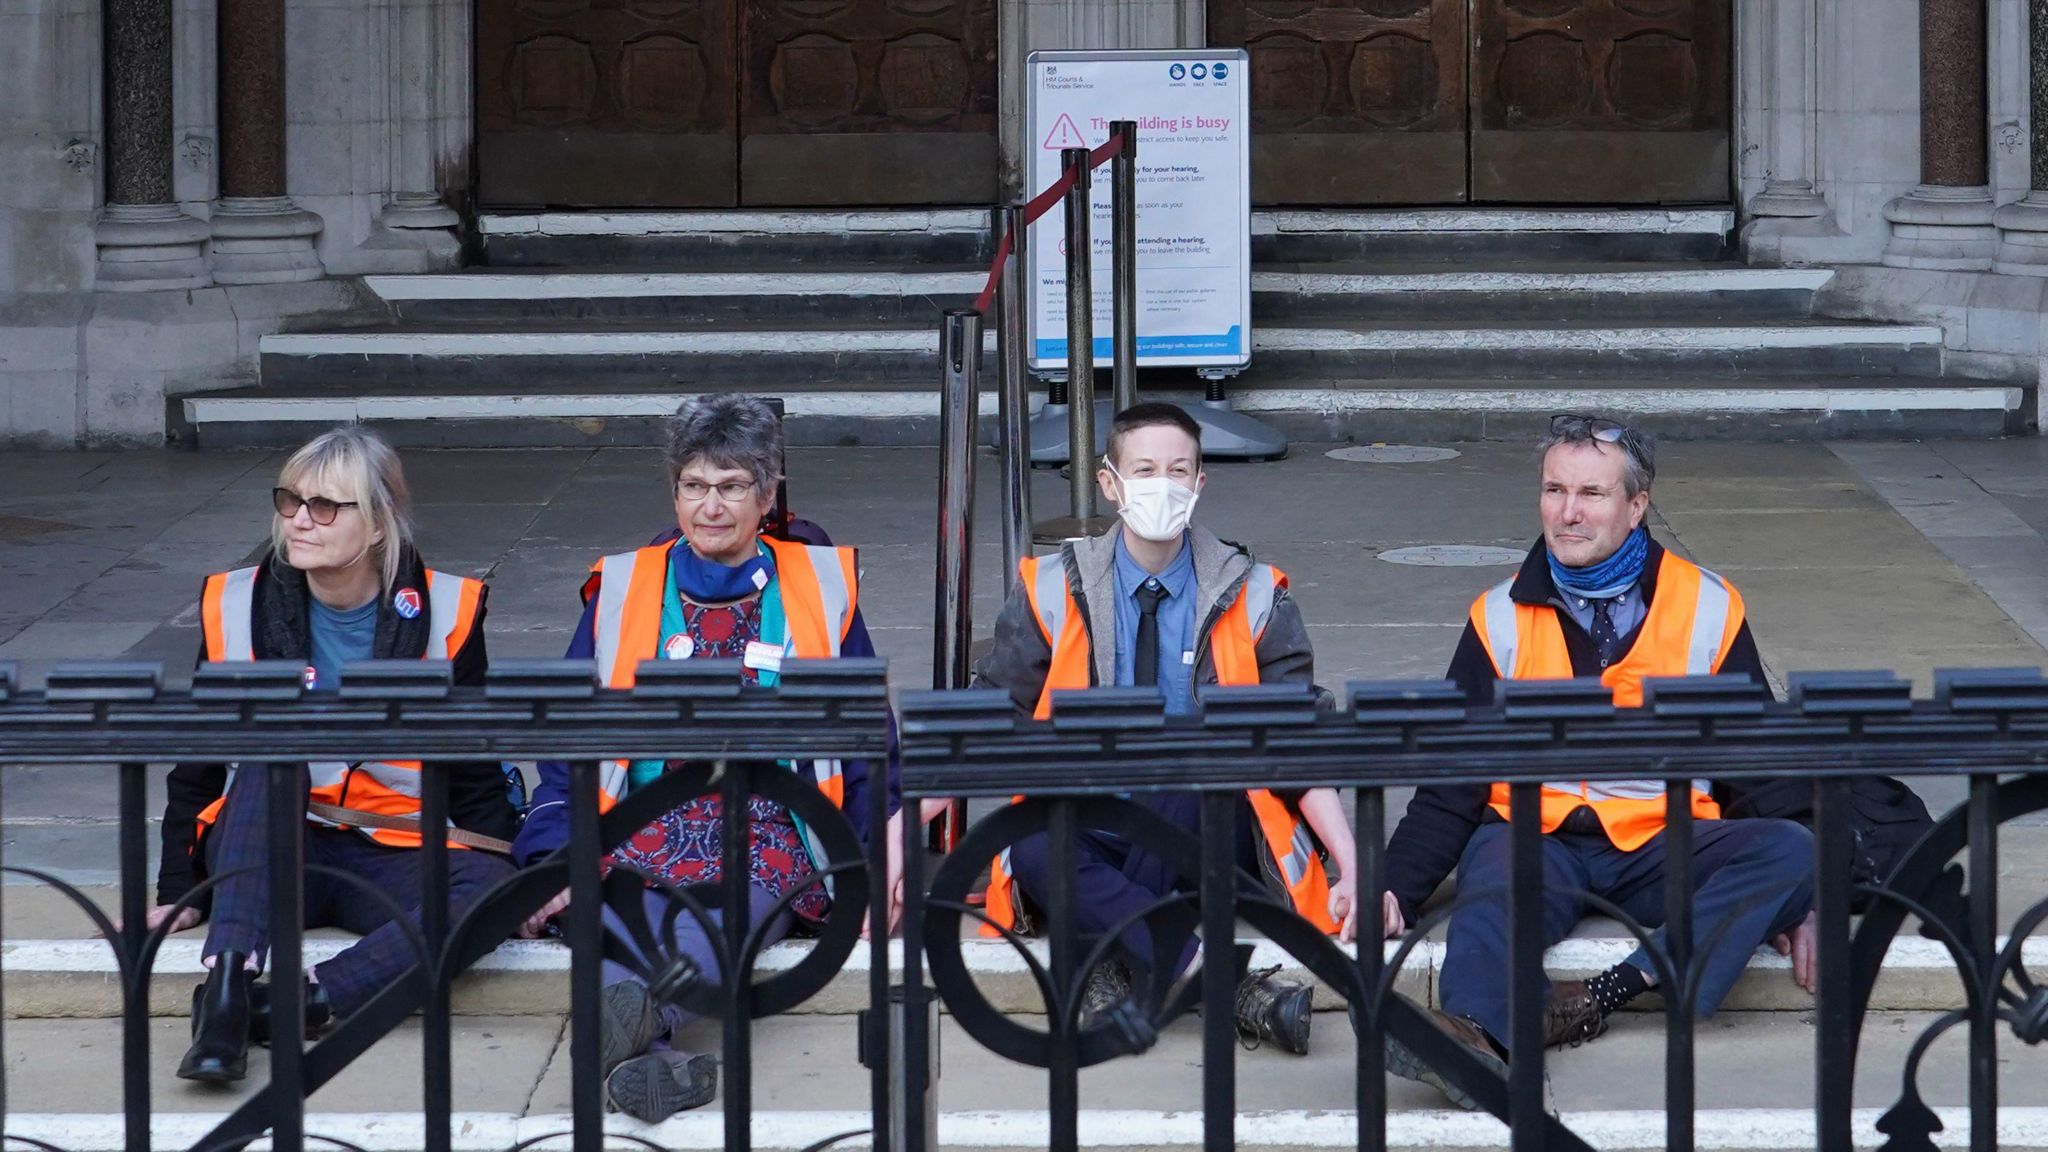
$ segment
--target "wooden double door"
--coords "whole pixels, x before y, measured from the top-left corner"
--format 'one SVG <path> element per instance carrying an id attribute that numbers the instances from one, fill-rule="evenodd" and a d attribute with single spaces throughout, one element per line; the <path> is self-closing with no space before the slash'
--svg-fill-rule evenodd
<path id="1" fill-rule="evenodd" d="M 1730 196 L 1730 0 L 1206 0 L 1211 45 L 1246 47 L 1251 56 L 1254 200 L 1263 204 L 1724 202 Z"/>
<path id="2" fill-rule="evenodd" d="M 476 29 L 477 189 L 484 206 L 691 207 L 932 204 L 992 201 L 998 184 L 995 0 L 478 0 Z"/>

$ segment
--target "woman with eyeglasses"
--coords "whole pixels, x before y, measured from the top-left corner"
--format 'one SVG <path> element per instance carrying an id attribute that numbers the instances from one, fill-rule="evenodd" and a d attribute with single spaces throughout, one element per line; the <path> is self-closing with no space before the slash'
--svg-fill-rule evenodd
<path id="1" fill-rule="evenodd" d="M 306 690 L 327 693 L 339 687 L 345 663 L 368 659 L 449 659 L 456 683 L 481 684 L 486 668 L 484 584 L 426 568 L 413 546 L 408 491 L 398 457 L 381 439 L 359 427 L 344 427 L 314 439 L 287 459 L 272 492 L 271 547 L 261 563 L 210 576 L 202 589 L 203 662 L 284 660 L 303 665 Z M 244 1078 L 249 1040 L 268 1042 L 268 986 L 256 983 L 270 937 L 267 808 L 273 765 L 180 765 L 170 773 L 157 904 L 147 925 L 177 931 L 196 926 L 210 901 L 213 917 L 202 955 L 210 973 L 195 994 L 193 1040 L 177 1072 L 184 1079 L 222 1085 Z M 363 934 L 362 941 L 304 973 L 306 1018 L 311 1031 L 362 1006 L 415 963 L 416 955 L 379 892 L 416 916 L 421 903 L 419 866 L 420 766 L 415 762 L 313 763 L 300 771 L 298 786 L 305 798 L 305 927 L 334 926 Z M 451 764 L 448 884 L 452 923 L 474 899 L 514 872 L 506 857 L 517 820 L 499 764 Z M 204 876 L 217 877 L 212 890 L 194 893 Z"/>
<path id="2" fill-rule="evenodd" d="M 784 437 L 779 417 L 760 399 L 728 393 L 687 401 L 670 420 L 665 464 L 677 528 L 647 547 L 602 558 L 583 588 L 584 612 L 566 656 L 596 661 L 598 676 L 612 687 L 630 688 L 643 660 L 737 660 L 744 685 L 773 686 L 788 659 L 869 657 L 875 654 L 858 608 L 858 570 L 853 550 L 785 541 L 762 533 L 784 468 Z M 694 971 L 698 980 L 720 980 L 719 954 L 704 922 L 673 902 L 665 888 L 717 887 L 721 879 L 724 840 L 720 801 L 714 793 L 685 800 L 619 844 L 609 855 L 610 867 L 638 872 L 647 886 L 638 907 L 602 909 L 607 934 L 635 963 L 604 962 L 600 1065 L 610 1106 L 649 1123 L 709 1102 L 716 1093 L 716 1059 L 674 1049 L 670 1043 L 691 1014 L 649 986 L 648 973 Z M 809 829 L 782 805 L 757 794 L 748 803 L 750 920 L 766 945 L 825 919 L 832 899 L 819 874 L 826 866 Z M 893 755 L 879 778 L 863 761 L 822 761 L 789 766 L 835 805 L 864 842 L 881 831 L 867 827 L 869 787 L 887 787 L 896 813 Z M 542 763 L 532 809 L 513 851 L 522 866 L 552 855 L 568 841 L 571 795 L 567 764 Z M 600 768 L 600 812 L 657 781 L 680 763 L 612 761 Z M 566 890 L 528 920 L 521 934 L 540 935 L 569 907 Z M 900 896 L 900 871 L 892 857 L 901 832 L 889 833 L 891 926 Z"/>

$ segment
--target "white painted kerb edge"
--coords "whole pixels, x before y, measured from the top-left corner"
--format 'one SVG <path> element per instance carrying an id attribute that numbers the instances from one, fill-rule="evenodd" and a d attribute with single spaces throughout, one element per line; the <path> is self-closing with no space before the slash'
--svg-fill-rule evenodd
<path id="1" fill-rule="evenodd" d="M 1695 1112 L 1696 1148 L 1706 1152 L 1782 1152 L 1816 1147 L 1815 1119 L 1809 1109 L 1708 1109 Z M 1240 1112 L 1234 1122 L 1237 1144 L 1245 1149 L 1355 1148 L 1358 1134 L 1354 1111 L 1336 1110 Z M 1085 1148 L 1201 1147 L 1201 1113 L 1087 1109 L 1077 1115 L 1079 1142 Z M 1508 1147 L 1507 1126 L 1484 1114 L 1439 1110 L 1390 1112 L 1386 1118 L 1388 1145 L 1399 1148 L 1490 1149 Z M 459 1112 L 450 1117 L 453 1146 L 459 1152 L 496 1152 L 536 1140 L 535 1148 L 565 1152 L 571 1116 Z M 1044 1148 L 1050 1136 L 1046 1112 L 1016 1111 L 940 1112 L 937 1131 L 943 1147 L 973 1149 Z M 123 1119 L 119 1114 L 11 1113 L 7 1133 L 76 1152 L 116 1152 L 125 1147 Z M 333 1134 L 368 1152 L 415 1152 L 423 1146 L 424 1120 L 416 1113 L 307 1113 L 307 1135 Z M 832 1136 L 869 1128 L 871 1116 L 855 1111 L 755 1111 L 750 1129 L 755 1147 L 771 1152 L 805 1148 Z M 1667 1116 L 1662 1110 L 1566 1111 L 1558 1119 L 1596 1148 L 1662 1149 Z M 724 1117 L 709 1108 L 650 1126 L 617 1116 L 606 1116 L 605 1129 L 676 1150 L 724 1149 Z M 2048 1150 L 2048 1108 L 2003 1107 L 1998 1110 L 1999 1146 L 2011 1152 Z M 153 1144 L 192 1146 L 226 1117 L 223 1113 L 158 1113 L 150 1119 Z M 1948 1147 L 1966 1145 L 1971 1124 L 1967 1108 L 1934 1108 L 1944 1127 L 1941 1138 Z M 1858 1147 L 1874 1147 L 1885 1139 L 1875 1128 L 1884 1111 L 1872 1108 L 1852 1112 Z M 269 1152 L 267 1139 L 250 1146 Z"/>

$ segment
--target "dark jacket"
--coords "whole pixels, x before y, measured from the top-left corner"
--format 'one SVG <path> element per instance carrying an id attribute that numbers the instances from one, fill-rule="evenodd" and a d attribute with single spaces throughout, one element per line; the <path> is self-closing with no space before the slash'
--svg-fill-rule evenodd
<path id="1" fill-rule="evenodd" d="M 1420 786 L 1389 842 L 1386 864 L 1387 886 L 1400 903 L 1404 918 L 1413 923 L 1419 908 L 1457 864 L 1470 837 L 1482 822 L 1500 819 L 1488 806 L 1489 784 Z M 1575 677 L 1598 677 L 1602 670 L 1591 639 L 1566 610 L 1550 573 L 1546 546 L 1540 540 L 1533 546 L 1509 592 L 1516 603 L 1555 606 Z M 1486 648 L 1468 619 L 1446 675 L 1476 707 L 1493 705 L 1498 677 Z M 1760 685 L 1768 683 L 1750 627 L 1745 620 L 1718 672 L 1747 676 Z M 1639 584 L 1647 606 L 1653 599 L 1665 550 L 1652 540 Z M 1624 639 L 1632 644 L 1636 633 Z"/>
<path id="2" fill-rule="evenodd" d="M 569 765 L 559 761 L 542 761 L 538 767 L 539 778 L 526 819 L 513 846 L 513 860 L 522 867 L 544 857 L 569 841 Z M 869 761 L 853 760 L 842 763 L 844 788 L 842 812 L 865 845 L 879 830 L 869 828 L 869 792 L 873 773 Z M 597 582 L 594 578 L 585 584 L 583 612 L 565 655 L 566 659 L 593 660 Z M 858 606 L 840 651 L 843 658 L 870 658 L 876 655 Z M 898 760 L 892 720 L 884 784 L 888 791 L 888 811 L 892 816 L 900 806 Z M 816 526 L 800 520 L 786 537 L 824 546 L 830 542 Z M 671 529 L 652 540 L 652 544 L 670 543 L 679 537 L 679 531 Z"/>
<path id="3" fill-rule="evenodd" d="M 1026 715 L 1034 713 L 1051 665 L 1051 648 L 1032 608 L 1027 591 L 1021 580 L 1012 590 L 996 622 L 993 649 L 974 669 L 973 686 L 1003 688 Z M 1092 685 L 1115 683 L 1114 582 L 1115 540 L 1118 527 L 1106 534 L 1062 545 L 1059 558 L 1065 569 L 1068 588 L 1090 634 Z M 1198 605 L 1205 606 L 1196 631 L 1197 664 L 1193 681 L 1196 690 L 1219 682 L 1209 640 L 1219 616 L 1234 603 L 1255 562 L 1249 550 L 1196 526 L 1191 528 Z M 1256 647 L 1261 683 L 1313 683 L 1313 651 L 1298 609 L 1284 589 L 1277 593 L 1271 615 Z"/>
<path id="4" fill-rule="evenodd" d="M 218 763 L 186 763 L 175 766 L 168 775 L 158 886 L 158 903 L 168 905 L 184 897 L 204 876 L 204 858 L 199 850 L 198 817 L 227 787 L 227 765 Z M 256 660 L 310 660 L 310 595 L 303 574 L 271 556 L 262 566 L 253 592 L 253 647 Z M 497 761 L 453 764 L 449 797 L 451 817 L 458 827 L 500 839 L 510 839 L 517 828 L 517 815 L 508 797 L 506 777 Z M 389 595 L 380 595 L 372 654 L 377 659 L 419 659 L 425 654 L 432 624 L 426 612 L 407 620 L 392 609 Z M 482 685 L 488 665 L 484 621 L 488 588 L 478 603 L 476 624 L 452 663 L 455 684 Z M 425 589 L 427 574 L 418 556 L 409 549 L 401 558 L 400 586 Z M 207 662 L 203 637 L 197 663 Z"/>

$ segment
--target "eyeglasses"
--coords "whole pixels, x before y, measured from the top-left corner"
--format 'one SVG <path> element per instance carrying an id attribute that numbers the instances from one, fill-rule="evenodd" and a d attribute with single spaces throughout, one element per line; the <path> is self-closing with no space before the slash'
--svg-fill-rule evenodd
<path id="1" fill-rule="evenodd" d="M 1555 414 L 1551 419 L 1550 429 L 1553 435 L 1569 435 L 1582 429 L 1585 435 L 1605 443 L 1622 443 L 1625 439 L 1634 440 L 1634 431 L 1619 422 L 1607 418 L 1584 414 Z"/>
<path id="2" fill-rule="evenodd" d="M 696 480 L 678 480 L 677 490 L 682 498 L 691 502 L 702 502 L 715 490 L 723 503 L 735 504 L 745 499 L 759 487 L 756 481 L 729 481 L 714 485 Z"/>
<path id="3" fill-rule="evenodd" d="M 272 490 L 274 508 L 279 515 L 288 520 L 294 519 L 301 508 L 305 508 L 314 524 L 328 526 L 334 523 L 343 509 L 356 508 L 360 505 L 353 501 L 345 502 L 337 501 L 321 496 L 303 497 L 287 488 L 277 487 Z"/>

